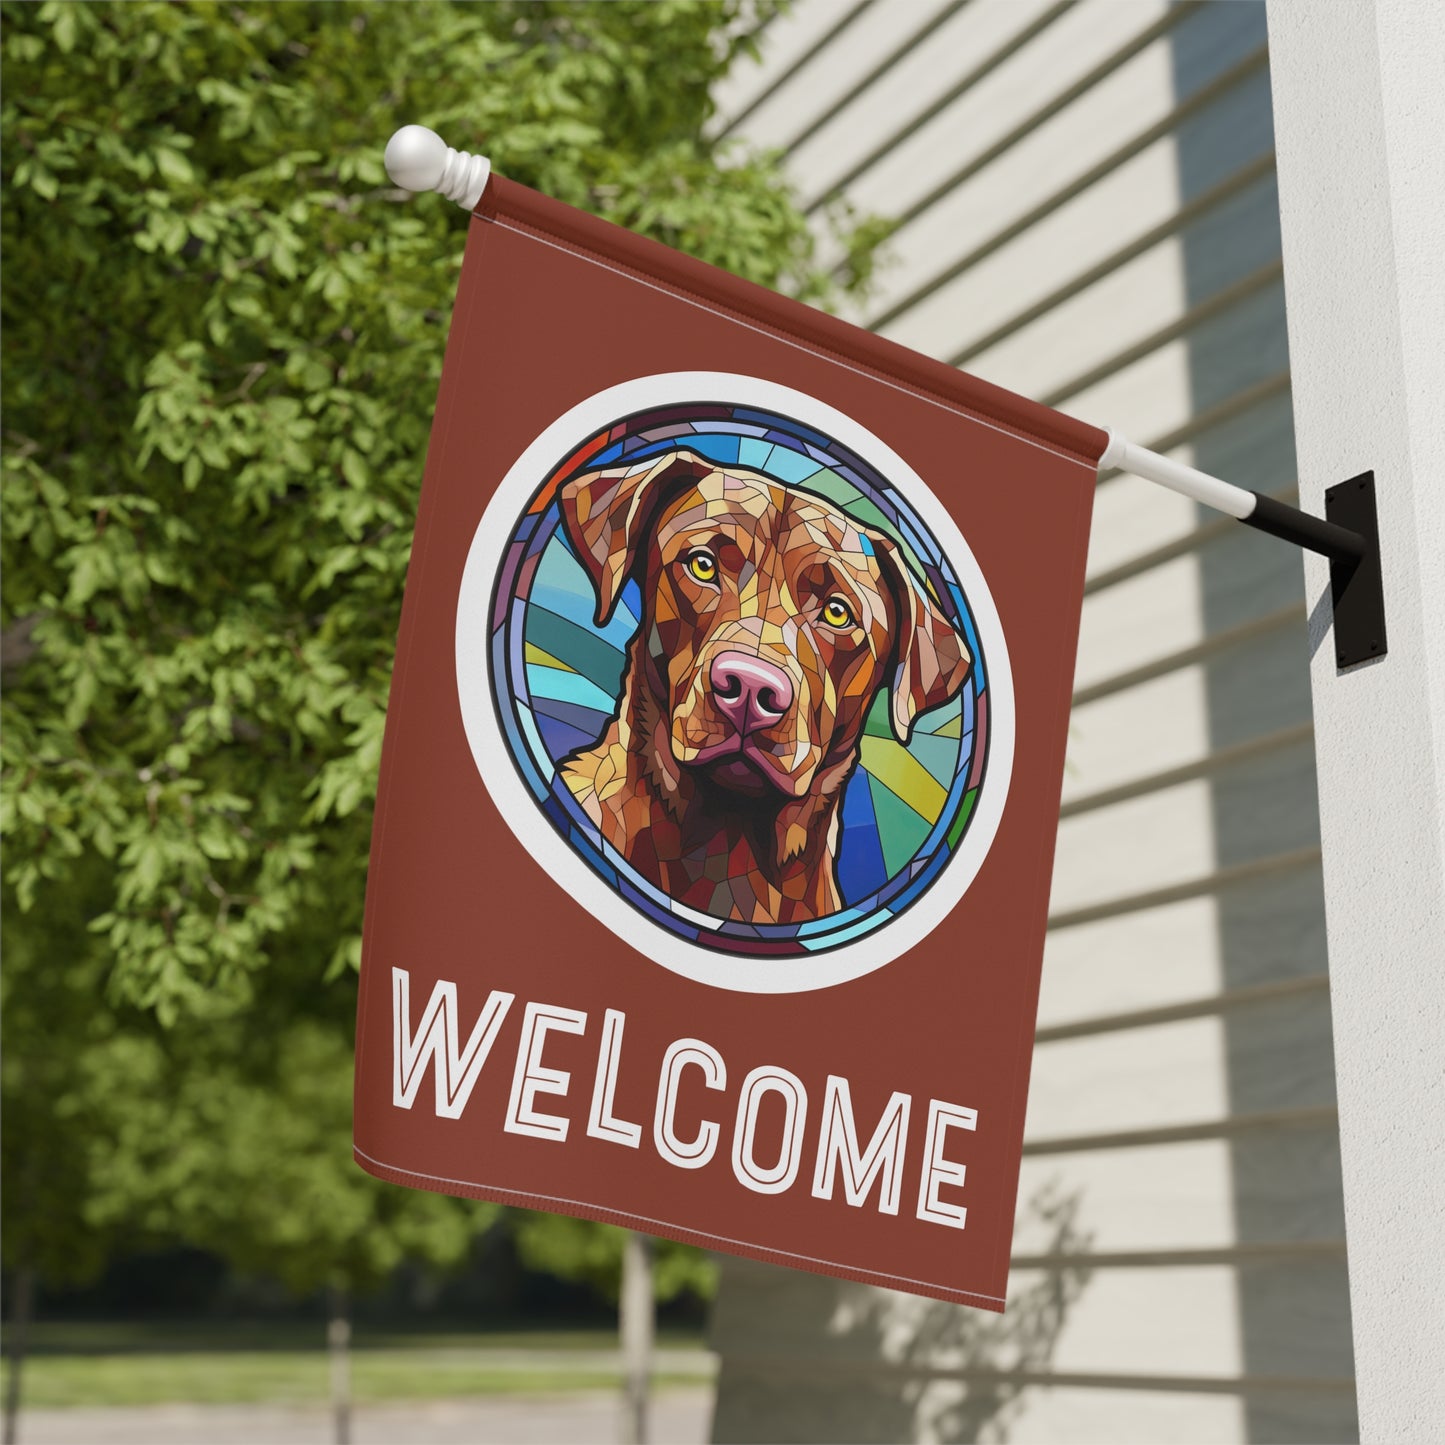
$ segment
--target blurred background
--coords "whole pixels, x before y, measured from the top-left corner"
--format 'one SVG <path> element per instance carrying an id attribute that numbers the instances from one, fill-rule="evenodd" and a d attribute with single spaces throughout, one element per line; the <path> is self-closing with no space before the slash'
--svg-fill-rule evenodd
<path id="1" fill-rule="evenodd" d="M 350 1161 L 350 1055 L 370 809 L 411 526 L 466 225 L 457 207 L 396 192 L 379 166 L 391 130 L 420 121 L 511 177 L 1242 484 L 1293 501 L 1295 481 L 1264 4 L 1244 0 L 722 0 L 272 5 L 3 4 L 3 29 L 3 1239 L 7 1440 L 606 1440 L 638 1434 L 616 1332 L 625 1235 L 603 1227 L 405 1191 L 364 1176 Z M 659 1322 L 648 1433 L 653 1440 L 1322 1441 L 1357 1439 L 1300 564 L 1295 551 L 1131 478 L 1104 476 L 1097 497 L 1008 1312 L 1000 1317 L 659 1244 L 650 1271 Z"/>

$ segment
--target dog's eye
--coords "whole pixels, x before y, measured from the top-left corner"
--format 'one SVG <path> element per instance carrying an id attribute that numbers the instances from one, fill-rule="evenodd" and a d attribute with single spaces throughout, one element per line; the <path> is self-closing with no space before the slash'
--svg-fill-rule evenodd
<path id="1" fill-rule="evenodd" d="M 822 619 L 829 626 L 840 629 L 851 628 L 856 622 L 851 608 L 841 597 L 835 596 L 828 599 L 822 611 Z"/>
<path id="2" fill-rule="evenodd" d="M 684 560 L 685 565 L 690 574 L 697 580 L 704 583 L 712 583 L 717 580 L 718 568 L 717 559 L 708 550 L 699 548 L 687 554 Z"/>

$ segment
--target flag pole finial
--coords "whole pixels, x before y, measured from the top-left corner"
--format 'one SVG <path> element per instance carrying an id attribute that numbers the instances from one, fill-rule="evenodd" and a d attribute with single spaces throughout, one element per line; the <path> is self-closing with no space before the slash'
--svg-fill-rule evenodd
<path id="1" fill-rule="evenodd" d="M 436 191 L 470 211 L 476 206 L 484 190 L 491 168 L 488 158 L 452 149 L 433 131 L 420 125 L 407 125 L 396 131 L 387 143 L 384 155 L 384 165 L 389 177 L 397 186 L 413 192 Z"/>

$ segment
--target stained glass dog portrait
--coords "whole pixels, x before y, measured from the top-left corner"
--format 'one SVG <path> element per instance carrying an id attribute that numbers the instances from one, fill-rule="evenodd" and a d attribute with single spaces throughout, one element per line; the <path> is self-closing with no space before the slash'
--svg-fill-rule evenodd
<path id="1" fill-rule="evenodd" d="M 605 839 L 637 872 L 674 900 L 714 916 L 749 923 L 797 923 L 819 918 L 843 907 L 836 872 L 840 804 L 869 708 L 886 688 L 893 732 L 906 744 L 916 717 L 955 696 L 972 664 L 967 645 L 886 536 L 861 526 L 829 501 L 740 466 L 722 466 L 685 450 L 641 463 L 592 471 L 566 482 L 559 497 L 566 531 L 597 592 L 596 624 L 606 625 L 629 578 L 640 582 L 643 616 L 628 654 L 616 713 L 594 745 L 579 749 L 562 764 L 563 781 Z"/>

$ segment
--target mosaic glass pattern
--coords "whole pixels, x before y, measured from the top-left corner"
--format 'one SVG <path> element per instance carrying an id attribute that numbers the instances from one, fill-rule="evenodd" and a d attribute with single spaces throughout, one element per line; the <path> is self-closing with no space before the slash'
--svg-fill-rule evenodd
<path id="1" fill-rule="evenodd" d="M 590 437 L 542 479 L 503 556 L 489 620 L 494 702 L 514 763 L 549 822 L 608 885 L 654 923 L 707 948 L 749 955 L 808 955 L 855 940 L 903 913 L 938 878 L 967 830 L 988 761 L 987 661 L 957 575 L 927 528 L 892 484 L 852 450 L 796 420 L 747 407 L 702 403 L 631 415 Z"/>

